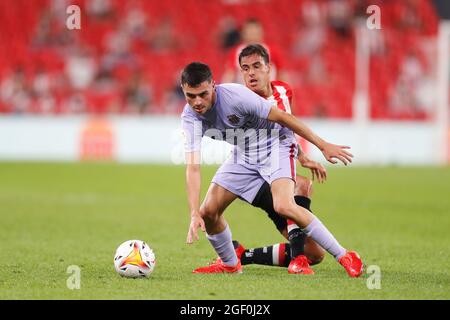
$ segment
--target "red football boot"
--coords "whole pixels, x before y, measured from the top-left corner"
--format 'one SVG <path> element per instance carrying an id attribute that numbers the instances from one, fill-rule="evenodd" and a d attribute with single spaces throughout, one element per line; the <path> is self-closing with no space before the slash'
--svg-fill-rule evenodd
<path id="1" fill-rule="evenodd" d="M 236 249 L 235 247 L 235 250 L 238 260 L 240 260 L 242 255 L 245 251 L 246 250 L 240 243 Z M 219 257 L 218 256 L 215 262 L 218 263 L 222 262 L 221 261 L 221 258 Z"/>
<path id="2" fill-rule="evenodd" d="M 314 274 L 314 272 L 309 265 L 307 257 L 303 255 L 300 255 L 291 260 L 291 261 L 288 267 L 288 273 L 293 274 L 301 274 L 310 275 Z"/>
<path id="3" fill-rule="evenodd" d="M 246 249 L 241 245 L 243 244 L 239 244 L 239 245 L 235 250 L 236 254 L 238 259 L 240 260 L 242 255 L 245 251 Z"/>
<path id="4" fill-rule="evenodd" d="M 338 260 L 340 264 L 344 267 L 350 277 L 358 277 L 362 274 L 363 270 L 363 263 L 361 259 L 357 253 L 353 251 L 348 251 L 345 255 Z"/>
<path id="5" fill-rule="evenodd" d="M 238 262 L 235 266 L 230 266 L 226 265 L 219 259 L 216 260 L 216 261 L 205 267 L 201 267 L 194 270 L 193 269 L 193 273 L 238 273 L 238 274 L 242 273 L 242 267 L 239 259 Z"/>

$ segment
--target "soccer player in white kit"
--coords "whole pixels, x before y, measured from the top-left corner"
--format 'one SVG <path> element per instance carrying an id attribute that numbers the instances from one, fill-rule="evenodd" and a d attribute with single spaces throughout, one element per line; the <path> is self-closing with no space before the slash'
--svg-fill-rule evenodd
<path id="1" fill-rule="evenodd" d="M 349 147 L 334 145 L 323 140 L 292 115 L 276 107 L 247 88 L 237 84 L 229 84 L 215 85 L 211 71 L 207 65 L 195 62 L 186 66 L 182 73 L 181 80 L 182 87 L 187 103 L 182 114 L 182 124 L 186 137 L 185 149 L 187 162 L 186 171 L 186 184 L 191 220 L 186 242 L 191 243 L 198 238 L 198 227 L 207 232 L 207 237 L 220 258 L 217 262 L 205 267 L 195 269 L 194 273 L 242 273 L 242 267 L 233 247 L 230 229 L 223 216 L 225 209 L 238 197 L 250 203 L 252 202 L 262 184 L 266 182 L 270 184 L 275 211 L 287 219 L 293 220 L 304 232 L 338 260 L 350 276 L 357 277 L 362 273 L 363 265 L 357 253 L 343 248 L 323 224 L 309 211 L 297 205 L 294 201 L 295 171 L 294 159 L 297 153 L 294 132 L 319 148 L 330 163 L 337 163 L 336 158 L 346 164 L 351 161 L 352 155 L 347 151 Z M 213 179 L 202 205 L 200 207 L 200 164 L 199 158 L 201 138 L 212 129 L 215 135 L 221 135 L 235 146 L 232 155 L 219 169 Z M 244 145 L 240 139 L 244 133 Z"/>

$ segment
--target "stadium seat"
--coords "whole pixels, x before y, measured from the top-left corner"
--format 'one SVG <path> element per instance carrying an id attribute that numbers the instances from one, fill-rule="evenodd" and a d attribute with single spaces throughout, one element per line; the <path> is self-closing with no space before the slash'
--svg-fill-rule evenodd
<path id="1" fill-rule="evenodd" d="M 185 0 L 173 5 L 171 1 L 141 0 L 128 1 L 110 0 L 112 15 L 104 20 L 86 16 L 87 0 L 73 0 L 71 4 L 78 4 L 82 9 L 83 29 L 77 35 L 76 45 L 92 50 L 99 69 L 108 51 L 105 40 L 121 26 L 130 9 L 135 6 L 145 13 L 150 34 L 168 19 L 173 23 L 174 36 L 179 45 L 171 52 L 155 52 L 148 40 L 148 35 L 131 42 L 130 55 L 135 57 L 132 66 L 125 64 L 115 66 L 111 72 L 119 84 L 118 91 L 128 81 L 133 68 L 139 68 L 155 90 L 155 110 L 162 110 L 164 93 L 172 88 L 181 68 L 190 61 L 201 60 L 210 64 L 218 80 L 223 72 L 225 55 L 215 37 L 219 21 L 225 16 L 232 16 L 239 25 L 249 18 L 258 18 L 265 28 L 266 41 L 282 49 L 286 60 L 285 67 L 296 83 L 291 84 L 295 87 L 300 102 L 296 109 L 301 116 L 311 116 L 317 114 L 325 114 L 332 117 L 347 118 L 352 116 L 351 104 L 355 86 L 355 39 L 353 33 L 348 37 L 340 37 L 323 21 L 327 27 L 325 45 L 318 51 L 332 83 L 314 84 L 304 84 L 304 76 L 310 66 L 312 55 L 297 56 L 293 49 L 296 33 L 306 30 L 302 15 L 302 7 L 309 1 L 299 0 L 249 2 L 205 1 L 199 7 L 198 0 Z M 409 26 L 402 20 L 409 11 L 406 3 L 399 0 L 388 1 L 375 1 L 382 9 L 383 35 L 386 41 L 386 53 L 378 57 L 372 56 L 370 68 L 370 88 L 377 93 L 370 95 L 372 108 L 371 116 L 377 119 L 391 116 L 388 109 L 389 93 L 393 89 L 405 57 L 412 51 L 427 70 L 432 67 L 420 46 L 424 37 L 436 37 L 438 20 L 430 1 L 418 1 L 414 13 L 421 24 Z M 14 30 L 0 33 L 0 84 L 10 71 L 20 67 L 24 68 L 28 82 L 32 80 L 37 69 L 44 69 L 51 74 L 64 72 L 67 47 L 49 43 L 47 47 L 37 49 L 33 44 L 38 27 L 49 13 L 52 0 L 18 0 L 13 1 L 0 1 L 0 30 Z M 110 98 L 88 95 L 88 112 L 109 112 L 106 107 Z M 50 34 L 58 33 L 56 17 L 50 16 Z M 412 113 L 401 117 L 425 118 L 424 114 Z M 2 101 L 1 112 L 8 112 L 12 108 Z M 65 109 L 60 107 L 56 113 L 63 113 Z M 54 94 L 59 102 L 65 99 Z M 72 88 L 64 88 L 68 93 Z"/>

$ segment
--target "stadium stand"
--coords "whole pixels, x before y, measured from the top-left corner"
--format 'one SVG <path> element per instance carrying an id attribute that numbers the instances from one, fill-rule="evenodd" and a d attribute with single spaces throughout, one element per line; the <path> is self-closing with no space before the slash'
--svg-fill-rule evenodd
<path id="1" fill-rule="evenodd" d="M 197 59 L 210 64 L 218 80 L 223 72 L 223 62 L 227 53 L 220 41 L 223 25 L 230 19 L 239 26 L 247 19 L 255 18 L 263 22 L 266 40 L 282 49 L 290 81 L 296 94 L 296 115 L 303 116 L 346 118 L 352 117 L 352 102 L 355 85 L 355 48 L 354 21 L 359 17 L 367 17 L 365 10 L 368 4 L 363 1 L 261 0 L 208 1 L 204 0 L 165 1 L 147 0 L 75 0 L 18 0 L 14 1 L 0 1 L 0 105 L 0 114 L 110 114 L 171 114 L 179 112 L 184 104 L 178 85 L 179 71 L 185 64 Z M 382 26 L 371 48 L 370 79 L 370 93 L 371 115 L 372 119 L 427 119 L 434 104 L 427 93 L 435 73 L 435 54 L 438 17 L 431 2 L 427 0 L 391 1 L 376 0 L 369 3 L 380 5 L 382 12 Z M 79 5 L 82 11 L 81 30 L 67 30 L 66 25 L 66 7 L 71 4 Z"/>

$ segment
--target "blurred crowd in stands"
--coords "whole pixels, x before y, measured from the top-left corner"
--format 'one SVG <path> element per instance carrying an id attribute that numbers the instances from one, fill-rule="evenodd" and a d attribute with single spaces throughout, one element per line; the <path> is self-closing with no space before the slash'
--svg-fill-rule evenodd
<path id="1" fill-rule="evenodd" d="M 192 61 L 204 61 L 212 67 L 217 82 L 240 80 L 235 58 L 241 44 L 256 42 L 262 42 L 269 48 L 277 74 L 273 76 L 286 81 L 294 88 L 296 104 L 294 114 L 301 116 L 348 118 L 352 117 L 352 102 L 355 89 L 355 25 L 365 23 L 369 15 L 366 10 L 369 5 L 377 4 L 381 9 L 381 30 L 373 30 L 368 43 L 370 52 L 369 81 L 371 117 L 375 119 L 427 119 L 435 105 L 436 56 L 438 16 L 429 0 L 192 0 L 159 1 L 154 0 L 16 0 L 0 2 L 0 114 L 178 114 L 185 103 L 179 85 L 179 74 L 184 65 Z M 81 30 L 68 30 L 66 9 L 71 3 L 81 7 Z"/>

